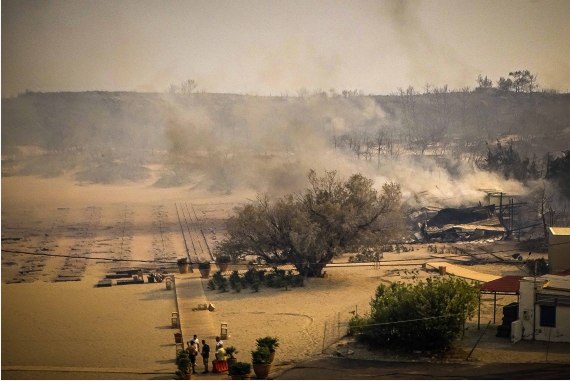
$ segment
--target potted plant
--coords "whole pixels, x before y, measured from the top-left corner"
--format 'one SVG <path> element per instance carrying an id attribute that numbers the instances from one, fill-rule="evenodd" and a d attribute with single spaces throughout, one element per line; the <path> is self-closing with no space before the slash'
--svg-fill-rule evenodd
<path id="1" fill-rule="evenodd" d="M 270 353 L 268 348 L 264 346 L 257 346 L 256 350 L 252 351 L 252 357 L 253 369 L 258 379 L 265 379 L 268 375 L 270 371 L 271 367 L 270 358 Z"/>
<path id="2" fill-rule="evenodd" d="M 230 346 L 226 348 L 225 347 L 226 355 L 229 357 L 227 358 L 228 366 L 230 366 L 238 361 L 237 360 L 235 356 L 238 352 L 236 348 L 234 346 Z"/>
<path id="3" fill-rule="evenodd" d="M 270 353 L 270 363 L 272 363 L 274 359 L 275 355 L 276 349 L 279 345 L 279 341 L 277 337 L 265 336 L 267 337 L 259 338 L 256 341 L 258 347 L 263 347 L 261 346 L 267 347 Z"/>
<path id="4" fill-rule="evenodd" d="M 206 261 L 202 261 L 204 262 L 199 262 L 198 267 L 202 278 L 208 278 L 210 272 L 211 266 L 210 262 Z"/>
<path id="5" fill-rule="evenodd" d="M 217 256 L 216 257 L 216 264 L 221 272 L 223 272 L 227 271 L 230 261 L 231 263 L 231 258 L 229 255 L 225 254 L 221 254 Z"/>
<path id="6" fill-rule="evenodd" d="M 185 258 L 181 258 L 177 259 L 177 263 L 179 270 L 180 273 L 183 274 L 187 273 L 189 269 L 189 262 L 187 257 L 183 257 Z"/>
<path id="7" fill-rule="evenodd" d="M 248 379 L 251 371 L 251 365 L 248 363 L 240 362 L 236 362 L 229 366 L 229 370 L 228 374 L 232 377 L 231 378 L 235 380 L 240 379 Z"/>
<path id="8" fill-rule="evenodd" d="M 178 369 L 176 372 L 177 376 L 181 379 L 187 380 L 191 379 L 191 361 L 188 352 L 185 350 L 181 350 L 177 352 L 176 363 Z"/>

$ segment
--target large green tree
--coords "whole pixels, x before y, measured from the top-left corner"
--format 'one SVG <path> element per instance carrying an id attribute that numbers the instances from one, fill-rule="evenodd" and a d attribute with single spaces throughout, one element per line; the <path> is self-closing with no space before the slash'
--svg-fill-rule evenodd
<path id="1" fill-rule="evenodd" d="M 375 190 L 373 181 L 358 173 L 345 180 L 339 179 L 335 171 L 326 172 L 321 176 L 311 169 L 308 176 L 309 186 L 303 193 L 289 195 L 273 201 L 266 196 L 260 196 L 256 202 L 237 208 L 236 213 L 227 223 L 228 238 L 221 243 L 217 250 L 217 254 L 227 254 L 234 256 L 254 255 L 270 264 L 292 263 L 303 276 L 320 276 L 324 267 L 337 255 L 343 252 L 364 247 L 375 247 L 387 242 L 399 231 L 401 219 L 400 206 L 401 191 L 398 184 L 390 183 L 383 184 L 382 191 Z"/>
<path id="2" fill-rule="evenodd" d="M 390 285 L 380 285 L 371 301 L 371 312 L 366 317 L 355 317 L 351 322 L 351 329 L 376 344 L 404 350 L 414 350 L 421 349 L 438 351 L 448 349 L 451 345 L 461 334 L 465 321 L 473 315 L 478 301 L 478 290 L 471 284 L 462 279 L 453 277 L 444 278 L 428 278 L 426 282 L 421 281 L 414 284 L 395 283 Z"/>

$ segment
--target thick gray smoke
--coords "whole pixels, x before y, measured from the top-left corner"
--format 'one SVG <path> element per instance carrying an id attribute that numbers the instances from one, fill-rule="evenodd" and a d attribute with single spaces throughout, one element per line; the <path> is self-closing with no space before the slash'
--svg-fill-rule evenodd
<path id="1" fill-rule="evenodd" d="M 453 206 L 476 203 L 485 196 L 479 189 L 495 189 L 511 194 L 525 194 L 523 185 L 477 169 L 462 157 L 466 147 L 453 140 L 464 131 L 455 128 L 452 133 L 428 144 L 418 144 L 424 130 L 434 123 L 427 108 L 413 124 L 406 117 L 400 97 L 339 96 L 319 93 L 301 97 L 261 97 L 220 94 L 187 94 L 93 93 L 30 94 L 3 101 L 2 149 L 13 160 L 3 160 L 3 174 L 55 176 L 69 174 L 82 183 L 116 183 L 130 181 L 151 181 L 158 187 L 181 186 L 229 194 L 244 189 L 277 195 L 303 190 L 308 170 L 335 170 L 345 177 L 357 172 L 374 179 L 379 187 L 387 180 L 401 183 L 406 201 L 417 206 Z M 36 155 L 20 154 L 25 144 L 39 149 Z M 451 147 L 459 159 L 451 159 L 449 150 L 442 156 L 441 147 Z M 462 115 L 458 114 L 449 122 L 460 123 Z M 474 132 L 479 124 L 463 128 Z"/>
<path id="2" fill-rule="evenodd" d="M 412 0 L 388 0 L 372 4 L 378 15 L 388 20 L 393 28 L 400 47 L 403 51 L 409 65 L 408 77 L 418 85 L 423 85 L 422 79 L 429 78 L 436 83 L 469 83 L 473 80 L 470 68 L 470 63 L 462 60 L 452 47 L 441 43 L 437 38 L 432 36 L 432 32 L 423 25 L 419 16 L 421 2 Z"/>
<path id="3" fill-rule="evenodd" d="M 273 98 L 255 97 L 237 98 L 220 107 L 207 102 L 193 103 L 192 107 L 172 101 L 170 118 L 165 128 L 170 143 L 169 170 L 158 183 L 163 185 L 185 183 L 195 186 L 227 193 L 246 188 L 277 195 L 298 191 L 306 185 L 306 174 L 310 168 L 318 171 L 335 170 L 344 176 L 359 172 L 375 180 L 378 187 L 388 180 L 401 183 L 405 199 L 414 206 L 457 206 L 482 200 L 485 194 L 479 189 L 495 189 L 512 194 L 525 194 L 524 186 L 515 181 L 506 181 L 497 175 L 481 171 L 466 163 L 454 163 L 454 176 L 428 156 L 414 156 L 397 142 L 399 154 L 378 153 L 378 147 L 373 138 L 382 133 L 396 135 L 399 129 L 397 121 L 389 118 L 371 97 L 332 97 L 313 96 L 306 98 Z"/>
<path id="4" fill-rule="evenodd" d="M 318 170 L 336 169 L 344 173 L 358 170 L 358 166 L 350 162 L 339 152 L 335 153 L 332 143 L 335 128 L 340 135 L 345 128 L 346 118 L 356 125 L 373 124 L 379 116 L 370 112 L 375 110 L 374 101 L 370 99 L 339 100 L 335 102 L 342 110 L 335 109 L 331 102 L 322 102 L 318 99 L 279 98 L 240 98 L 226 104 L 223 111 L 208 103 L 199 104 L 189 108 L 177 103 L 172 107 L 173 113 L 165 128 L 166 134 L 170 142 L 170 168 L 174 170 L 173 178 L 183 178 L 214 190 L 229 192 L 241 188 L 254 188 L 261 192 L 280 193 L 299 190 L 304 183 L 306 174 L 311 167 Z"/>

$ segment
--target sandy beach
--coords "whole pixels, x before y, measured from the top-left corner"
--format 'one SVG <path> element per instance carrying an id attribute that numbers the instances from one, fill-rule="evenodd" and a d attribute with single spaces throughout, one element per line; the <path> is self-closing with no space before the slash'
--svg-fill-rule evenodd
<path id="1" fill-rule="evenodd" d="M 9 250 L 82 256 L 88 258 L 78 272 L 81 281 L 54 282 L 63 271 L 76 263 L 62 257 L 48 257 L 2 252 L 2 368 L 4 377 L 19 379 L 72 378 L 172 378 L 176 369 L 174 364 L 175 348 L 170 319 L 171 312 L 176 310 L 174 291 L 166 290 L 165 283 L 150 283 L 100 288 L 93 287 L 114 267 L 134 262 L 111 262 L 102 259 L 145 260 L 174 260 L 185 255 L 186 251 L 178 217 L 183 209 L 192 234 L 184 236 L 205 247 L 202 253 L 198 248 L 192 255 L 207 255 L 207 246 L 212 248 L 224 235 L 223 223 L 234 206 L 254 196 L 248 193 L 221 195 L 201 193 L 183 188 L 157 189 L 147 184 L 116 186 L 85 186 L 70 184 L 68 179 L 3 178 L 2 223 L 3 250 Z M 262 287 L 258 293 L 246 288 L 239 293 L 206 290 L 206 280 L 201 281 L 207 301 L 217 306 L 212 315 L 215 326 L 222 322 L 228 322 L 230 336 L 225 344 L 238 348 L 237 359 L 248 362 L 257 337 L 276 336 L 280 339 L 274 370 L 285 369 L 314 356 L 344 348 L 346 341 L 336 343 L 345 322 L 356 313 L 365 313 L 376 288 L 381 282 L 414 281 L 438 274 L 422 268 L 420 261 L 417 265 L 371 266 L 343 266 L 349 260 L 346 254 L 326 269 L 327 277 L 307 280 L 305 287 L 279 290 Z M 544 357 L 542 344 L 498 342 L 491 340 L 494 333 L 489 333 L 474 356 L 476 361 L 529 362 Z M 425 245 L 417 245 L 413 252 L 385 254 L 383 261 L 432 257 L 436 260 L 445 259 L 445 255 L 431 255 Z M 522 269 L 511 265 L 471 265 L 471 270 L 497 275 L 520 274 Z M 570 346 L 557 344 L 551 348 L 550 361 L 570 363 Z M 469 324 L 464 347 L 468 348 L 478 336 L 475 317 Z M 492 301 L 487 297 L 482 307 L 482 323 L 492 319 Z M 387 354 L 373 354 L 353 344 L 351 356 L 371 358 Z M 497 311 L 517 298 L 499 296 Z M 526 355 L 520 356 L 512 351 L 522 347 Z M 198 226 L 204 234 L 199 238 Z M 498 311 L 497 324 L 502 319 Z"/>
<path id="2" fill-rule="evenodd" d="M 152 283 L 96 288 L 96 284 L 115 267 L 144 265 L 150 262 L 127 262 L 131 260 L 151 261 L 155 259 L 171 261 L 186 254 L 175 210 L 175 203 L 190 199 L 185 189 L 155 189 L 149 183 L 120 186 L 78 185 L 65 178 L 43 179 L 28 177 L 11 177 L 2 179 L 2 249 L 40 254 L 51 254 L 78 257 L 70 258 L 2 252 L 2 370 L 12 378 L 50 378 L 50 371 L 70 371 L 69 378 L 83 377 L 73 370 L 88 370 L 86 378 L 93 377 L 93 371 L 123 372 L 118 378 L 141 378 L 138 372 L 152 372 L 172 379 L 175 369 L 175 348 L 170 316 L 177 308 L 173 290 L 166 290 L 165 283 Z M 210 223 L 207 238 L 215 244 L 217 223 L 202 216 L 202 223 Z M 81 281 L 55 282 L 62 275 L 66 276 L 77 275 Z M 202 196 L 200 202 L 210 206 L 203 210 L 212 210 L 212 200 Z M 104 259 L 125 259 L 125 262 L 113 262 Z M 66 377 L 66 373 L 58 373 L 57 378 Z M 102 378 L 114 378 L 112 372 Z"/>

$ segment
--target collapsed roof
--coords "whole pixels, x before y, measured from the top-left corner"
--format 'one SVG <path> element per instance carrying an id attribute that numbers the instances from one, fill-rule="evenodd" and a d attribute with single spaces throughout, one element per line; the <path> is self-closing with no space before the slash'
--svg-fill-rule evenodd
<path id="1" fill-rule="evenodd" d="M 460 240 L 469 240 L 493 237 L 499 237 L 506 233 L 506 229 L 495 214 L 495 205 L 462 208 L 448 208 L 442 209 L 434 216 L 420 226 L 422 237 L 427 241 L 444 241 L 448 242 Z"/>
<path id="2" fill-rule="evenodd" d="M 488 206 L 482 206 L 463 208 L 445 208 L 440 210 L 434 217 L 429 220 L 429 226 L 441 227 L 452 224 L 467 224 L 488 219 L 494 215 L 495 205 L 490 205 Z"/>

